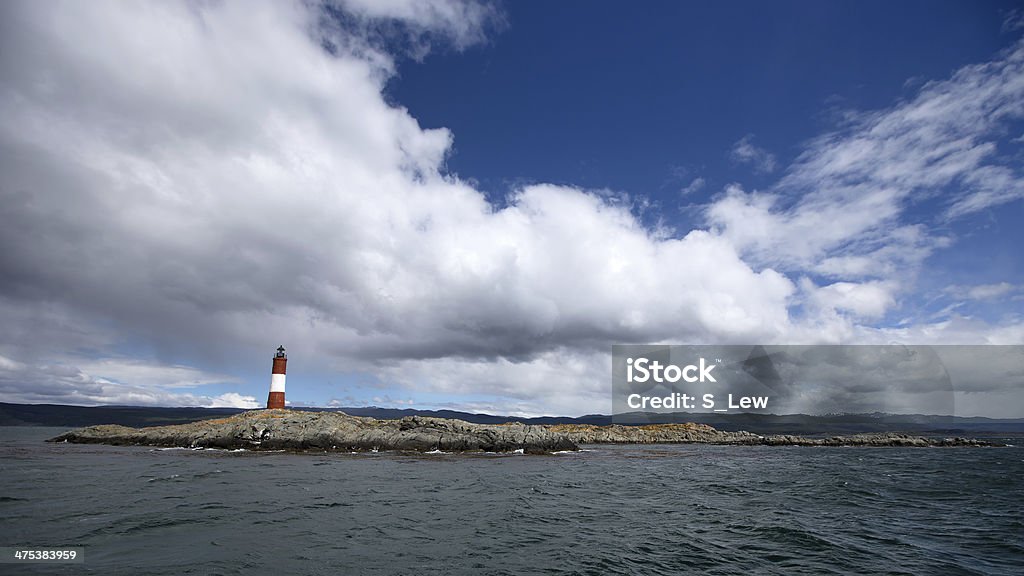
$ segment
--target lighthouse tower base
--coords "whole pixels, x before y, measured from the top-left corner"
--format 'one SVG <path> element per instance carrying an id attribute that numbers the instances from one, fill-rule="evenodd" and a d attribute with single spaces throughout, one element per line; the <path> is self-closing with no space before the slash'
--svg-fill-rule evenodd
<path id="1" fill-rule="evenodd" d="M 285 392 L 279 392 L 271 391 L 269 394 L 267 404 L 267 409 L 281 409 L 285 408 Z"/>

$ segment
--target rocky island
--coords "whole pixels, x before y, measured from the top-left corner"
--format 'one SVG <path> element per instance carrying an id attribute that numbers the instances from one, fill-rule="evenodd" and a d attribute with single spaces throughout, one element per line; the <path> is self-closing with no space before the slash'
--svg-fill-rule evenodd
<path id="1" fill-rule="evenodd" d="M 749 432 L 722 431 L 703 424 L 658 424 L 641 426 L 531 425 L 516 423 L 485 425 L 450 419 L 416 416 L 387 420 L 353 416 L 340 412 L 312 412 L 283 409 L 249 411 L 229 417 L 176 425 L 136 428 L 114 425 L 91 426 L 70 431 L 48 441 L 55 442 L 262 450 L 376 451 L 380 450 L 464 452 L 501 452 L 548 453 L 578 449 L 579 444 L 635 444 L 690 443 L 735 445 L 854 446 L 992 446 L 988 442 L 963 438 L 933 438 L 893 433 L 878 433 L 823 437 L 780 435 L 763 436 Z"/>
<path id="2" fill-rule="evenodd" d="M 142 428 L 138 429 L 115 425 L 92 426 L 71 431 L 49 440 L 53 442 L 97 443 L 120 445 L 139 445 L 266 450 L 292 450 L 371 451 L 386 450 L 464 452 L 471 451 L 545 453 L 566 450 L 574 450 L 578 447 L 564 434 L 550 431 L 546 427 L 521 424 L 489 425 L 475 424 L 459 420 L 413 416 L 395 420 L 380 420 L 372 418 L 351 416 L 342 412 L 311 412 L 285 409 L 250 410 L 231 417 L 199 421 L 187 424 Z"/>

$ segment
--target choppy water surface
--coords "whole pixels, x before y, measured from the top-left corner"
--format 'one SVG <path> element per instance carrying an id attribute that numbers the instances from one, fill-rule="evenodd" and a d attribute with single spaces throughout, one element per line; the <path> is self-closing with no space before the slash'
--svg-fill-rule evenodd
<path id="1" fill-rule="evenodd" d="M 85 546 L 85 564 L 39 567 L 0 565 L 2 573 L 193 574 L 505 574 L 1021 574 L 1024 569 L 1024 449 L 936 449 L 673 446 L 596 446 L 592 451 L 548 456 L 238 453 L 41 443 L 61 429 L 0 428 L 0 546 Z"/>

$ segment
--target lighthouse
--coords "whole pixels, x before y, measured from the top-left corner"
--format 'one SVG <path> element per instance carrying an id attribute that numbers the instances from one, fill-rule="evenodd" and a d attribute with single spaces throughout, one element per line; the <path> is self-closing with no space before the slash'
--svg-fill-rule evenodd
<path id="1" fill-rule="evenodd" d="M 279 346 L 273 360 L 272 374 L 269 394 L 266 409 L 281 409 L 285 408 L 285 386 L 287 355 L 283 346 Z"/>

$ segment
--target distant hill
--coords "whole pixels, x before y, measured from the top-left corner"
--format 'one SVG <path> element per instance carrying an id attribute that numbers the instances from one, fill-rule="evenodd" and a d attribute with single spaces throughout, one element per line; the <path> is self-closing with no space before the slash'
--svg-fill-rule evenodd
<path id="1" fill-rule="evenodd" d="M 962 417 L 888 414 L 782 415 L 747 413 L 723 414 L 717 413 L 660 414 L 633 413 L 616 416 L 615 423 L 637 424 L 687 422 L 707 424 L 724 431 L 744 430 L 761 434 L 848 434 L 866 432 L 900 431 L 949 436 L 964 435 L 986 435 L 995 436 L 1024 434 L 1024 419 L 994 419 L 979 417 Z M 178 424 L 233 415 L 245 410 L 234 408 L 107 406 L 88 407 L 48 404 L 22 404 L 0 403 L 0 426 L 29 426 L 80 427 L 101 424 L 118 424 L 134 427 Z M 368 407 L 319 408 L 295 407 L 296 411 L 342 411 L 353 416 L 367 416 L 379 419 L 395 419 L 414 415 L 456 419 L 483 424 L 493 424 L 515 421 L 531 424 L 581 424 L 604 425 L 614 423 L 609 415 L 589 415 L 578 417 L 552 417 L 520 418 L 446 410 L 423 410 Z"/>
<path id="2" fill-rule="evenodd" d="M 147 407 L 137 406 L 103 406 L 89 407 L 47 404 L 22 404 L 0 403 L 0 426 L 34 426 L 79 427 L 101 424 L 118 424 L 134 427 L 139 427 L 186 423 L 201 420 L 229 416 L 244 411 L 233 408 Z"/>

